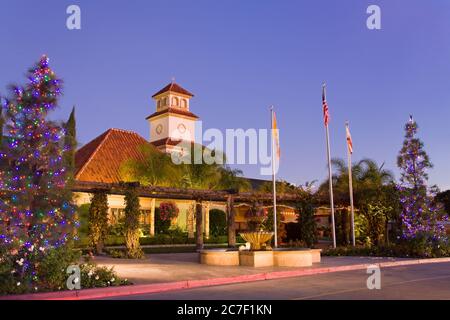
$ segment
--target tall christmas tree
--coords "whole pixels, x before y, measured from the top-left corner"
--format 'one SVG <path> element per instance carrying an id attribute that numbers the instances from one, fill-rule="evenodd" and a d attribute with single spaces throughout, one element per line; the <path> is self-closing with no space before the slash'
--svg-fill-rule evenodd
<path id="1" fill-rule="evenodd" d="M 444 222 L 448 220 L 447 216 L 443 214 L 441 209 L 436 202 L 434 189 L 427 187 L 428 176 L 427 171 L 432 165 L 427 154 L 424 149 L 423 142 L 416 137 L 418 126 L 411 116 L 405 127 L 406 133 L 404 143 L 397 160 L 397 164 L 401 171 L 401 175 L 399 187 L 400 193 L 400 200 L 402 207 L 401 219 L 402 223 L 402 235 L 405 240 L 423 239 L 429 244 L 442 242 L 446 240 Z"/>
<path id="2" fill-rule="evenodd" d="M 66 244 L 73 236 L 74 224 L 74 208 L 71 203 L 72 193 L 66 186 L 67 171 L 63 161 L 68 147 L 64 144 L 65 129 L 60 125 L 47 119 L 47 115 L 56 108 L 61 92 L 62 81 L 58 79 L 49 66 L 49 59 L 44 55 L 35 66 L 27 72 L 28 83 L 23 87 L 15 86 L 3 105 L 5 121 L 5 136 L 0 151 L 1 166 L 0 175 L 0 246 L 14 262 L 14 267 L 11 271 L 17 279 L 17 286 L 33 288 L 42 280 L 38 278 L 39 264 L 48 251 Z"/>

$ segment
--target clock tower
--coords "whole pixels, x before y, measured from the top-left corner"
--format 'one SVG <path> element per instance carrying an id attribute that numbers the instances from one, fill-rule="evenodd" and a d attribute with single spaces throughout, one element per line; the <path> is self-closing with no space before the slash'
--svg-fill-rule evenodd
<path id="1" fill-rule="evenodd" d="M 152 96 L 156 105 L 156 112 L 147 117 L 150 127 L 150 142 L 162 152 L 169 153 L 178 149 L 177 145 L 183 141 L 195 143 L 195 123 L 199 118 L 190 111 L 190 100 L 194 95 L 174 82 L 172 82 Z"/>

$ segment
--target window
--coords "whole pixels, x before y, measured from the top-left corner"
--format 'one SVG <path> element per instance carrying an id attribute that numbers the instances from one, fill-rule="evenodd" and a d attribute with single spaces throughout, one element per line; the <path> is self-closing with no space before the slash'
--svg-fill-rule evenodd
<path id="1" fill-rule="evenodd" d="M 187 109 L 187 100 L 186 99 L 182 99 L 181 102 L 181 106 L 183 109 Z"/>
<path id="2" fill-rule="evenodd" d="M 150 218 L 151 210 L 140 210 L 141 212 L 140 218 L 139 220 L 140 224 L 146 225 L 150 225 Z"/>
<path id="3" fill-rule="evenodd" d="M 178 97 L 174 97 L 172 100 L 172 105 L 175 106 L 179 106 L 179 98 Z"/>
<path id="4" fill-rule="evenodd" d="M 121 222 L 122 218 L 124 218 L 124 209 L 122 208 L 110 208 L 109 220 L 109 224 L 113 225 Z"/>
<path id="5" fill-rule="evenodd" d="M 109 224 L 113 225 L 119 223 L 123 223 L 123 220 L 125 216 L 125 213 L 124 208 L 110 208 L 109 217 Z M 150 218 L 151 210 L 140 210 L 141 214 L 139 217 L 139 223 L 142 224 L 149 225 L 150 223 Z"/>

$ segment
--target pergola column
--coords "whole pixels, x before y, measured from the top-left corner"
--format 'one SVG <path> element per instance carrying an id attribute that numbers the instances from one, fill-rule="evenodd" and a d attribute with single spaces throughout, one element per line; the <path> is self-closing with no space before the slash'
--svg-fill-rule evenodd
<path id="1" fill-rule="evenodd" d="M 155 234 L 155 211 L 156 199 L 154 198 L 152 198 L 151 201 L 150 219 L 150 236 L 154 236 Z"/>
<path id="2" fill-rule="evenodd" d="M 234 204 L 234 200 L 232 196 L 229 196 L 227 200 L 227 216 L 228 236 L 228 246 L 230 247 L 234 247 L 236 246 L 236 242 L 235 221 L 235 215 Z"/>
<path id="3" fill-rule="evenodd" d="M 191 239 L 195 238 L 194 237 L 195 226 L 194 228 L 195 221 L 195 217 L 194 219 L 196 207 L 196 202 L 194 201 L 193 200 L 190 206 L 187 211 L 186 222 L 188 234 L 188 238 Z"/>
<path id="4" fill-rule="evenodd" d="M 205 206 L 204 207 L 204 228 L 205 238 L 209 240 L 210 232 L 209 217 L 210 203 L 211 202 L 206 202 Z"/>
<path id="5" fill-rule="evenodd" d="M 203 217 L 202 202 L 203 201 L 199 200 L 196 203 L 196 209 L 195 207 L 196 213 L 196 246 L 197 250 L 202 250 L 203 248 Z"/>

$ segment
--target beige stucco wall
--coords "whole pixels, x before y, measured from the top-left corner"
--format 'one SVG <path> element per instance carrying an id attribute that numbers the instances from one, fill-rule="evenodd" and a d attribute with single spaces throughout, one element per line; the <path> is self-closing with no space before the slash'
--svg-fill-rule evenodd
<path id="1" fill-rule="evenodd" d="M 175 202 L 179 210 L 178 218 L 173 222 L 173 226 L 178 227 L 187 232 L 188 228 L 188 214 L 190 210 L 194 210 L 195 201 L 189 200 L 158 199 L 155 199 L 155 208 L 158 208 L 161 203 L 168 201 Z M 125 208 L 124 196 L 120 195 L 108 195 L 108 204 L 109 208 Z M 74 201 L 77 206 L 90 203 L 91 194 L 87 193 L 77 192 L 74 195 Z M 209 208 L 209 210 L 216 209 L 226 211 L 226 203 L 216 202 L 204 202 L 204 208 Z M 151 210 L 151 206 L 152 198 L 140 197 L 140 205 L 142 210 Z M 209 234 L 209 220 L 206 216 L 204 211 L 203 222 L 204 220 L 204 229 L 205 233 Z M 192 211 L 193 216 L 192 225 L 193 229 L 192 232 L 195 231 L 195 213 Z"/>

